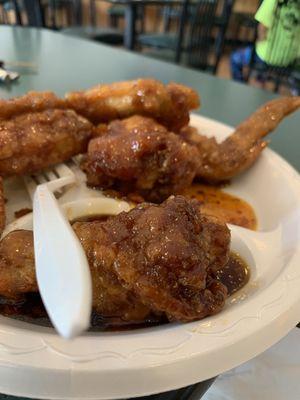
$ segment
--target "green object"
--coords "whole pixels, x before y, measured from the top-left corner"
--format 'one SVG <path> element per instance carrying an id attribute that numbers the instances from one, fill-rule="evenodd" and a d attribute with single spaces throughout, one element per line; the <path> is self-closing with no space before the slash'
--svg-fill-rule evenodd
<path id="1" fill-rule="evenodd" d="M 281 0 L 264 0 L 254 18 L 263 25 L 268 28 L 267 38 L 265 40 L 257 42 L 256 47 L 256 51 L 259 57 L 268 64 L 276 66 L 285 67 L 293 63 L 300 54 L 300 2 L 296 0 L 290 0 L 285 3 Z"/>
<path id="2" fill-rule="evenodd" d="M 62 96 L 68 91 L 84 89 L 102 82 L 109 82 L 132 79 L 139 77 L 151 77 L 162 80 L 163 82 L 176 81 L 193 87 L 200 93 L 202 105 L 197 112 L 203 115 L 226 123 L 235 126 L 261 105 L 276 96 L 272 93 L 266 91 L 229 80 L 225 80 L 191 69 L 147 57 L 118 48 L 115 48 L 48 30 L 7 26 L 0 26 L 0 36 L 1 40 L 0 59 L 9 62 L 29 62 L 35 65 L 36 69 L 31 74 L 27 71 L 17 82 L 8 86 L 0 85 L 0 97 L 5 98 L 22 95 L 30 90 L 44 91 L 51 90 Z M 285 158 L 300 171 L 300 137 L 299 133 L 300 121 L 300 111 L 283 120 L 274 134 L 270 136 L 271 143 L 270 147 L 274 149 Z"/>

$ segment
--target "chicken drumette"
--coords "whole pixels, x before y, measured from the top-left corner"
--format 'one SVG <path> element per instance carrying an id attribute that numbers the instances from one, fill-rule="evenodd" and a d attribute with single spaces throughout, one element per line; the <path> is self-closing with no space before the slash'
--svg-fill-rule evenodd
<path id="1" fill-rule="evenodd" d="M 66 97 L 69 107 L 90 120 L 94 123 L 109 122 L 116 119 L 128 117 L 134 115 L 141 115 L 153 118 L 163 125 L 172 130 L 177 131 L 189 122 L 189 111 L 198 108 L 200 103 L 198 94 L 192 89 L 181 84 L 171 83 L 164 85 L 159 81 L 152 79 L 138 79 L 138 80 L 119 82 L 108 84 L 99 85 L 85 91 L 68 93 Z"/>
<path id="2" fill-rule="evenodd" d="M 0 176 L 0 236 L 5 226 L 6 219 L 5 206 L 5 202 L 3 186 L 3 180 Z"/>
<path id="3" fill-rule="evenodd" d="M 102 136 L 91 140 L 89 144 L 87 157 L 81 166 L 87 175 L 87 181 L 89 185 L 102 188 L 113 188 L 125 193 L 137 192 L 150 201 L 160 201 L 181 190 L 192 183 L 198 167 L 198 153 L 196 147 L 185 142 L 177 135 L 169 131 L 152 119 L 139 116 L 134 116 L 127 119 L 113 121 L 107 126 L 102 128 Z"/>
<path id="4" fill-rule="evenodd" d="M 103 188 L 114 188 L 124 193 L 137 192 L 145 199 L 157 202 L 162 201 L 170 195 L 178 193 L 190 185 L 195 177 L 208 182 L 220 182 L 230 179 L 250 167 L 255 161 L 267 144 L 263 139 L 267 134 L 274 130 L 283 118 L 300 107 L 300 97 L 295 97 L 275 99 L 260 108 L 236 128 L 235 132 L 220 144 L 213 138 L 208 138 L 198 134 L 197 130 L 189 127 L 182 129 L 179 135 L 174 134 L 152 119 L 140 116 L 135 116 L 122 120 L 114 121 L 107 125 L 98 126 L 98 133 L 99 137 L 92 140 L 89 145 L 87 158 L 83 164 L 83 168 L 87 174 L 87 181 L 92 186 Z"/>
<path id="5" fill-rule="evenodd" d="M 181 196 L 170 198 L 161 205 L 142 204 L 127 213 L 122 213 L 105 221 L 77 222 L 73 227 L 80 240 L 87 255 L 92 275 L 93 289 L 93 309 L 103 316 L 116 317 L 129 321 L 143 321 L 150 313 L 167 316 L 169 320 L 186 321 L 195 320 L 220 311 L 224 304 L 227 293 L 226 286 L 214 279 L 214 274 L 227 263 L 229 252 L 230 234 L 226 225 L 211 217 L 200 214 L 198 206 Z M 32 231 L 14 231 L 7 236 L 0 242 L 0 294 L 6 298 L 17 299 L 24 293 L 37 291 L 37 287 L 34 268 L 34 257 Z"/>
<path id="6" fill-rule="evenodd" d="M 22 97 L 9 100 L 0 100 L 0 176 L 19 175 L 34 172 L 54 164 L 62 162 L 79 153 L 86 151 L 89 138 L 92 136 L 93 128 L 92 124 L 74 111 L 66 108 L 65 101 L 57 98 L 53 93 L 49 92 L 40 93 L 34 92 L 30 92 Z"/>

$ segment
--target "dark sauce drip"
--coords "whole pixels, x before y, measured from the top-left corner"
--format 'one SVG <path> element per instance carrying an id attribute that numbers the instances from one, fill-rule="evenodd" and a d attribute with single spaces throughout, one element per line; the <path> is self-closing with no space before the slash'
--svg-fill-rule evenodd
<path id="1" fill-rule="evenodd" d="M 10 300 L 0 297 L 0 314 L 19 320 L 41 326 L 53 327 L 48 317 L 40 296 L 38 293 L 29 293 L 17 300 Z M 130 322 L 114 316 L 106 317 L 92 312 L 90 331 L 120 331 L 137 329 L 156 326 L 168 323 L 166 316 L 159 317 L 154 315 L 149 315 L 147 320 Z M 217 279 L 227 287 L 229 296 L 241 289 L 249 280 L 250 275 L 249 270 L 246 264 L 237 254 L 231 253 L 227 264 L 215 274 L 215 279 Z M 103 216 L 99 219 L 102 220 Z"/>
<path id="2" fill-rule="evenodd" d="M 250 276 L 250 271 L 245 261 L 238 255 L 232 252 L 230 255 L 228 263 L 215 274 L 215 278 L 224 284 L 227 288 L 228 292 L 228 296 L 230 296 L 239 290 L 248 283 Z"/>
<path id="3" fill-rule="evenodd" d="M 103 222 L 107 220 L 112 215 L 89 215 L 91 216 L 86 216 L 78 218 L 75 219 L 71 221 L 71 224 L 74 224 L 76 222 L 90 222 L 99 221 Z"/>

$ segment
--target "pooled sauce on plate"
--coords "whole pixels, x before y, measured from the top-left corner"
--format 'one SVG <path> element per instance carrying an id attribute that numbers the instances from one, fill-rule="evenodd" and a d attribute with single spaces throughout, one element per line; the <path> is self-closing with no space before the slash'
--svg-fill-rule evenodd
<path id="1" fill-rule="evenodd" d="M 95 215 L 91 215 L 77 218 L 71 221 L 71 224 L 73 224 L 76 222 L 88 222 L 99 221 L 103 222 L 107 220 L 108 218 L 112 216 L 113 215 L 101 215 L 97 214 Z"/>
<path id="2" fill-rule="evenodd" d="M 238 197 L 224 192 L 220 186 L 214 186 L 197 183 L 193 183 L 191 186 L 179 193 L 185 197 L 195 199 L 199 201 L 202 212 L 211 215 L 215 216 L 227 223 L 244 227 L 253 230 L 257 230 L 257 221 L 255 213 L 250 204 Z M 106 196 L 123 200 L 128 201 L 135 205 L 144 201 L 144 200 L 140 195 L 133 193 L 124 196 L 116 190 L 106 190 L 104 192 Z"/>
<path id="3" fill-rule="evenodd" d="M 246 263 L 237 253 L 231 252 L 228 263 L 222 268 L 218 270 L 215 276 L 218 280 L 222 282 L 227 288 L 228 292 L 228 297 L 239 290 L 248 283 L 250 276 L 250 271 Z"/>
<path id="4" fill-rule="evenodd" d="M 0 314 L 26 322 L 42 326 L 52 326 L 42 302 L 39 293 L 27 293 L 24 297 L 14 301 L 5 299 L 0 297 Z M 215 278 L 222 282 L 227 287 L 229 296 L 243 287 L 249 281 L 249 269 L 245 262 L 235 253 L 230 253 L 229 262 L 215 274 Z M 114 317 L 109 318 L 92 312 L 91 323 L 91 331 L 110 331 L 129 330 L 141 328 L 151 327 L 168 323 L 166 317 L 149 316 L 147 320 L 138 322 L 123 321 L 122 319 Z"/>
<path id="5" fill-rule="evenodd" d="M 195 183 L 180 193 L 181 194 L 189 198 L 197 199 L 200 203 L 200 207 L 203 213 L 215 216 L 227 223 L 241 226 L 253 230 L 255 230 L 257 226 L 257 221 L 255 213 L 252 207 L 245 201 L 237 197 L 224 192 L 218 187 Z"/>

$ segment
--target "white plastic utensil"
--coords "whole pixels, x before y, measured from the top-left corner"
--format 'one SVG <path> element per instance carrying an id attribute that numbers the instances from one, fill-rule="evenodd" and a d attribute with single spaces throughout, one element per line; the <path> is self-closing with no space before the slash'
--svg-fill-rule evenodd
<path id="1" fill-rule="evenodd" d="M 66 165 L 60 164 L 53 169 L 32 177 L 26 177 L 25 181 L 31 195 L 34 190 L 33 201 L 33 224 L 35 261 L 36 273 L 39 289 L 44 305 L 53 324 L 60 335 L 66 338 L 73 338 L 89 327 L 92 301 L 92 289 L 90 272 L 87 259 L 83 249 L 68 220 L 52 192 L 59 191 L 63 187 L 75 181 L 75 176 Z"/>

